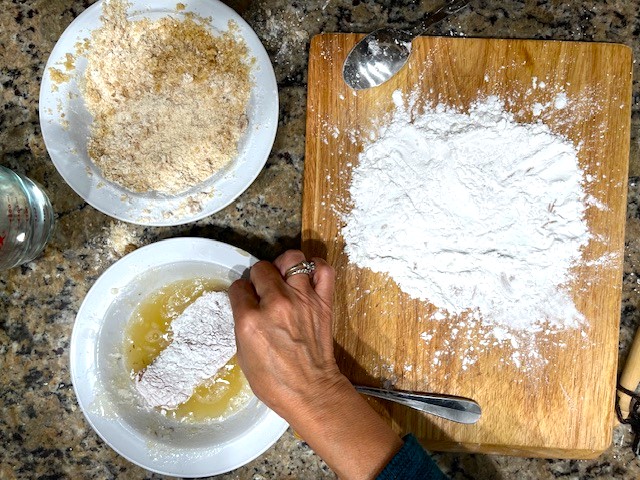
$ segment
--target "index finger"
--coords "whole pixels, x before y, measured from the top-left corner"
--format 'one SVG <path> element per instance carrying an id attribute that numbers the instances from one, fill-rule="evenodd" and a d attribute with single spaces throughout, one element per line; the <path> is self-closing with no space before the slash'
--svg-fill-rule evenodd
<path id="1" fill-rule="evenodd" d="M 267 261 L 260 261 L 252 266 L 250 270 L 250 279 L 254 287 L 257 294 L 260 298 L 268 297 L 274 295 L 280 295 L 284 293 L 286 284 L 280 273 L 273 264 Z"/>
<path id="2" fill-rule="evenodd" d="M 234 317 L 236 321 L 243 318 L 249 312 L 258 308 L 259 304 L 259 300 L 253 287 L 249 281 L 245 279 L 236 280 L 229 288 L 228 293 L 229 299 Z"/>

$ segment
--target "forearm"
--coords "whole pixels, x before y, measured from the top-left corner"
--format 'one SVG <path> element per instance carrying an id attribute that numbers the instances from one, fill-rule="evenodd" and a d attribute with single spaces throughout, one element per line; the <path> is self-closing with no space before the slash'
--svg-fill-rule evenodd
<path id="1" fill-rule="evenodd" d="M 364 398 L 358 394 L 345 377 L 341 377 L 330 389 L 305 402 L 305 408 L 293 408 L 285 414 L 292 427 L 331 468 L 344 480 L 363 480 L 373 479 L 399 450 L 403 442 L 385 421 L 372 409 Z"/>

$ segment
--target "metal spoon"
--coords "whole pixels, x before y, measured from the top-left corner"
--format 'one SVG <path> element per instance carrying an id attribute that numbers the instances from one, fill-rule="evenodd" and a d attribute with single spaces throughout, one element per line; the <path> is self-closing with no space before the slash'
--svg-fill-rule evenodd
<path id="1" fill-rule="evenodd" d="M 351 88 L 359 90 L 377 86 L 389 80 L 404 66 L 410 56 L 412 40 L 421 34 L 429 27 L 467 6 L 470 0 L 452 0 L 427 15 L 419 25 L 410 32 L 392 28 L 381 28 L 369 34 L 356 44 L 349 53 L 344 63 L 343 70 L 343 77 L 345 81 Z"/>
<path id="2" fill-rule="evenodd" d="M 476 422 L 480 419 L 481 413 L 481 407 L 475 401 L 460 397 L 438 394 L 432 394 L 408 392 L 360 386 L 355 386 L 356 390 L 361 393 L 371 396 L 392 401 L 418 410 L 456 422 L 466 424 L 471 424 Z"/>

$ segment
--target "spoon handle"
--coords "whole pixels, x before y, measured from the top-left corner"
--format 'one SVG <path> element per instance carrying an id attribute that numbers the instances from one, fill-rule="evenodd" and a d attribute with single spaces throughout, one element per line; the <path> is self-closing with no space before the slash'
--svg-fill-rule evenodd
<path id="1" fill-rule="evenodd" d="M 427 13 L 426 15 L 419 25 L 411 30 L 412 39 L 419 36 L 431 26 L 443 20 L 450 15 L 460 10 L 469 4 L 470 0 L 453 0 L 447 2 L 436 10 Z"/>
<path id="2" fill-rule="evenodd" d="M 466 424 L 476 423 L 480 419 L 481 413 L 481 408 L 475 401 L 465 398 L 440 394 L 434 394 L 407 392 L 360 386 L 355 386 L 356 390 L 361 393 L 371 396 L 391 401 L 437 416 L 456 422 Z"/>

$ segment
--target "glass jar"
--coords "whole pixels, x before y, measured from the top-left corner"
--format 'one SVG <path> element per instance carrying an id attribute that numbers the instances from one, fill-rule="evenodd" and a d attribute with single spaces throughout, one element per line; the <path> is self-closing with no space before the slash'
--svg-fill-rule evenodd
<path id="1" fill-rule="evenodd" d="M 50 201 L 42 189 L 35 183 L 26 177 L 0 166 L 0 272 L 35 259 L 41 253 L 52 234 L 54 225 L 54 214 Z"/>

